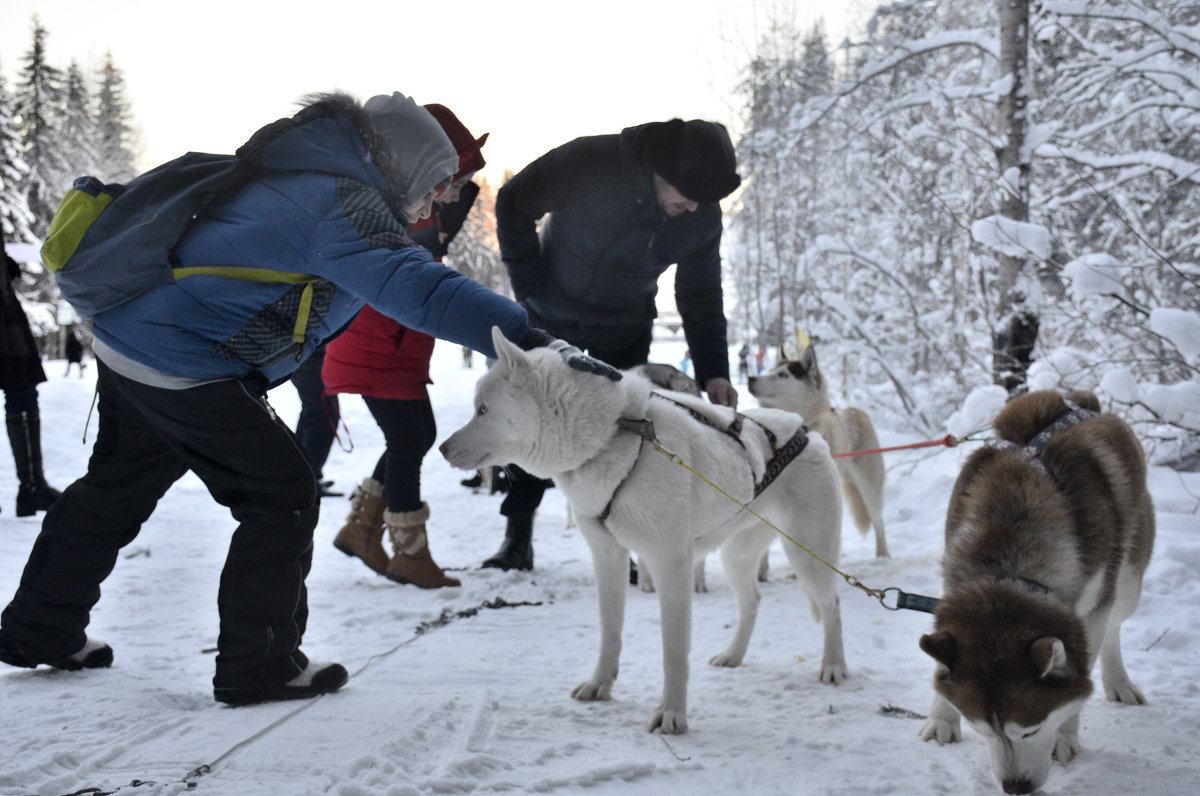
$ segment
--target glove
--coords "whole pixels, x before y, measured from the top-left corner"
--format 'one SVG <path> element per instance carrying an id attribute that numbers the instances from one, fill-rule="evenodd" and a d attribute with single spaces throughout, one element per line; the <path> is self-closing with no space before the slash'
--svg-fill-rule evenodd
<path id="1" fill-rule="evenodd" d="M 553 337 L 542 329 L 534 328 L 522 338 L 518 345 L 526 351 L 544 347 L 559 353 L 568 366 L 575 370 L 601 375 L 613 381 L 620 381 L 623 377 L 621 372 L 604 362 L 584 354 L 580 349 L 563 340 Z"/>

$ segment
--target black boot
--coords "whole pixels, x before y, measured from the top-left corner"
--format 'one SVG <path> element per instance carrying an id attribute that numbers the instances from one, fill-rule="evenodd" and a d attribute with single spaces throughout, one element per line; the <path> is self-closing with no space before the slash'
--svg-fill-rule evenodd
<path id="1" fill-rule="evenodd" d="M 527 571 L 533 568 L 533 553 L 531 541 L 533 526 L 533 513 L 508 517 L 505 538 L 496 554 L 484 561 L 482 565 L 485 568 L 498 568 L 504 570 L 514 569 Z"/>
<path id="2" fill-rule="evenodd" d="M 31 516 L 50 507 L 61 493 L 47 483 L 43 474 L 40 434 L 40 416 L 36 410 L 6 415 L 6 423 L 20 484 L 16 504 L 16 513 L 18 517 Z"/>

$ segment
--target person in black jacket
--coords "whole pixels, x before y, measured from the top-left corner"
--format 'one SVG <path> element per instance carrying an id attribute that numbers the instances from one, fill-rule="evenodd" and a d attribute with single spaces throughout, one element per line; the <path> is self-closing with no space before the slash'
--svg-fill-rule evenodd
<path id="1" fill-rule="evenodd" d="M 28 320 L 11 284 L 20 274 L 20 265 L 4 252 L 4 273 L 0 275 L 0 389 L 4 390 L 6 424 L 19 482 L 16 504 L 17 517 L 31 516 L 50 507 L 59 496 L 59 491 L 47 483 L 43 473 L 38 397 L 36 385 L 47 380 Z"/>
<path id="2" fill-rule="evenodd" d="M 496 202 L 497 236 L 516 299 L 528 310 L 532 322 L 621 370 L 648 362 L 658 278 L 671 265 L 676 264 L 675 295 L 698 381 L 712 402 L 736 408 L 737 393 L 730 381 L 719 250 L 722 231 L 720 201 L 740 185 L 732 143 L 724 126 L 708 121 L 676 119 L 630 127 L 617 134 L 582 137 L 554 149 L 528 165 L 500 189 Z M 483 563 L 484 568 L 532 569 L 532 520 L 548 482 L 533 477 L 510 465 L 510 486 L 500 511 L 507 519 L 506 537 L 499 551 Z"/>

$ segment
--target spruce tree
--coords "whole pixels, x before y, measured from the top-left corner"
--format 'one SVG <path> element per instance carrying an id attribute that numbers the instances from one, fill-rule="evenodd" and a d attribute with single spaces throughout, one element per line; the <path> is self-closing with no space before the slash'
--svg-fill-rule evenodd
<path id="1" fill-rule="evenodd" d="M 32 232 L 39 238 L 44 236 L 63 193 L 62 183 L 68 170 L 60 144 L 60 131 L 64 94 L 64 79 L 62 71 L 50 65 L 46 58 L 46 39 L 48 34 L 35 13 L 33 20 L 33 40 L 30 50 L 24 57 L 15 95 L 15 110 L 28 170 L 22 184 L 22 190 L 33 217 Z"/>
<path id="2" fill-rule="evenodd" d="M 0 232 L 4 242 L 28 242 L 34 240 L 30 229 L 33 219 L 21 188 L 27 169 L 22 153 L 22 147 L 14 118 L 14 106 L 2 74 L 0 74 Z"/>
<path id="3" fill-rule="evenodd" d="M 77 63 L 72 61 L 67 73 L 65 103 L 61 135 L 61 144 L 68 171 L 66 183 L 60 186 L 63 193 L 69 188 L 75 177 L 93 173 L 96 169 L 98 158 L 96 144 L 98 133 L 96 122 L 91 110 L 91 96 L 82 72 Z"/>
<path id="4" fill-rule="evenodd" d="M 97 132 L 96 145 L 99 176 L 106 181 L 125 182 L 136 176 L 131 148 L 132 131 L 129 122 L 129 110 L 124 95 L 125 86 L 122 71 L 114 65 L 111 51 L 106 55 L 103 67 L 99 70 L 100 84 L 97 100 L 96 124 Z"/>

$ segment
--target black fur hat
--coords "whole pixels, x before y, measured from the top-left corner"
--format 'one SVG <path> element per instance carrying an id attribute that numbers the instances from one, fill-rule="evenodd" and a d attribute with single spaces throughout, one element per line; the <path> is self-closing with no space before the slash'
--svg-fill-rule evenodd
<path id="1" fill-rule="evenodd" d="M 736 171 L 736 156 L 728 133 L 723 125 L 709 121 L 672 119 L 666 122 L 647 125 L 642 137 L 643 157 L 649 167 L 686 197 L 697 202 L 716 202 L 732 193 L 740 184 L 740 177 Z"/>

